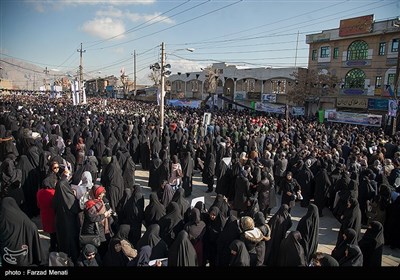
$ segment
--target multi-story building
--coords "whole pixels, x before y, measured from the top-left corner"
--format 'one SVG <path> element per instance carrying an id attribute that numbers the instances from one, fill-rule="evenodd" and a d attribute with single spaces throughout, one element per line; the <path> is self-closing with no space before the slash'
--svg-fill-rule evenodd
<path id="1" fill-rule="evenodd" d="M 186 99 L 203 100 L 212 95 L 215 99 L 215 106 L 227 108 L 236 107 L 239 109 L 241 105 L 254 108 L 258 105 L 258 109 L 270 112 L 284 113 L 281 111 L 287 103 L 286 94 L 289 88 L 295 85 L 293 74 L 298 71 L 306 71 L 306 69 L 293 67 L 294 68 L 252 68 L 240 69 L 234 65 L 228 65 L 225 63 L 214 63 L 210 68 L 204 69 L 200 72 L 180 73 L 169 76 L 166 83 L 167 87 L 166 99 Z M 259 105 L 264 103 L 264 106 Z"/>
<path id="2" fill-rule="evenodd" d="M 373 14 L 359 17 L 341 20 L 339 28 L 325 30 L 320 33 L 306 35 L 306 41 L 309 45 L 309 58 L 308 69 L 313 69 L 320 73 L 329 73 L 338 77 L 341 81 L 337 91 L 326 96 L 319 96 L 319 109 L 334 108 L 339 111 L 358 112 L 365 112 L 382 115 L 387 114 L 389 101 L 398 98 L 398 89 L 395 89 L 398 78 L 399 56 L 400 27 L 398 18 L 375 22 Z"/>

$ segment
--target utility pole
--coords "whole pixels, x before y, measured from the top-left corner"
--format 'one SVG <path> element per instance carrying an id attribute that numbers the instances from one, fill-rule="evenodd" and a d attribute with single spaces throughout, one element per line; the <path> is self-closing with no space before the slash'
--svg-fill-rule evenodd
<path id="1" fill-rule="evenodd" d="M 78 50 L 76 51 L 80 53 L 80 57 L 79 74 L 79 99 L 81 103 L 83 99 L 83 89 L 82 91 L 83 85 L 82 86 L 83 78 L 83 64 L 82 66 L 83 59 L 82 54 L 87 51 L 85 50 L 83 50 L 82 47 L 82 42 L 80 45 L 80 49 L 76 49 Z"/>
<path id="2" fill-rule="evenodd" d="M 136 96 L 137 91 L 137 87 L 136 72 L 136 52 L 134 49 L 133 58 L 133 71 L 134 69 L 133 73 L 134 77 L 133 76 L 134 84 L 134 96 Z"/>
<path id="3" fill-rule="evenodd" d="M 45 77 L 44 82 L 45 90 L 47 90 L 47 76 L 49 72 L 49 70 L 47 68 L 47 66 L 43 72 L 45 73 Z"/>
<path id="4" fill-rule="evenodd" d="M 164 105 L 165 85 L 164 67 L 165 61 L 165 49 L 164 42 L 162 42 L 161 47 L 161 82 L 160 99 L 160 123 L 161 133 L 163 132 L 164 122 Z"/>

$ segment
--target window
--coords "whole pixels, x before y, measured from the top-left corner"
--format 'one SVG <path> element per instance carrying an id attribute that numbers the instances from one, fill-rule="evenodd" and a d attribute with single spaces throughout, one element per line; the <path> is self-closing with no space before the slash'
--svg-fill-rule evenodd
<path id="1" fill-rule="evenodd" d="M 351 69 L 346 75 L 345 79 L 345 83 L 344 87 L 347 88 L 362 88 L 363 90 L 365 83 L 365 79 L 366 77 L 364 71 L 363 71 L 360 69 Z"/>
<path id="2" fill-rule="evenodd" d="M 379 51 L 378 55 L 380 56 L 384 56 L 385 55 L 386 43 L 387 42 L 381 42 L 379 45 Z"/>
<path id="3" fill-rule="evenodd" d="M 182 89 L 182 81 L 176 81 L 176 89 L 177 91 L 181 91 Z"/>
<path id="4" fill-rule="evenodd" d="M 198 92 L 199 90 L 199 85 L 197 80 L 195 81 L 191 81 L 192 91 L 194 92 Z"/>
<path id="5" fill-rule="evenodd" d="M 250 92 L 254 92 L 255 90 L 255 79 L 247 79 L 246 82 L 246 91 Z"/>
<path id="6" fill-rule="evenodd" d="M 317 52 L 318 51 L 314 50 L 312 52 L 312 60 L 315 61 L 317 57 Z"/>
<path id="7" fill-rule="evenodd" d="M 349 46 L 347 54 L 347 60 L 360 60 L 367 59 L 368 53 L 368 44 L 364 41 L 355 41 Z"/>
<path id="8" fill-rule="evenodd" d="M 375 83 L 375 88 L 381 88 L 382 84 L 382 76 L 376 76 Z"/>
<path id="9" fill-rule="evenodd" d="M 333 59 L 338 59 L 339 55 L 339 48 L 334 48 L 333 55 Z"/>
<path id="10" fill-rule="evenodd" d="M 388 74 L 388 84 L 390 85 L 394 85 L 395 81 L 395 74 L 391 73 L 393 74 Z"/>
<path id="11" fill-rule="evenodd" d="M 272 85 L 272 92 L 276 94 L 281 94 L 285 93 L 286 84 L 286 80 L 273 80 L 271 81 Z"/>
<path id="12" fill-rule="evenodd" d="M 394 52 L 398 52 L 399 43 L 399 39 L 393 39 L 392 44 L 391 51 Z"/>
<path id="13" fill-rule="evenodd" d="M 328 46 L 324 46 L 326 47 L 321 47 L 321 52 L 320 57 L 323 58 L 329 58 L 330 56 L 330 47 Z"/>

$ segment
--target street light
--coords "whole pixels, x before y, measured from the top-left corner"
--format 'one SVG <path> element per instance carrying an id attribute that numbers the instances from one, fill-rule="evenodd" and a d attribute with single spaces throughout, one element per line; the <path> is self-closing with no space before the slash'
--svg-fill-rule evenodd
<path id="1" fill-rule="evenodd" d="M 170 64 L 165 64 L 165 45 L 163 41 L 161 44 L 161 65 L 157 63 L 154 64 L 150 66 L 150 69 L 153 69 L 160 70 L 161 77 L 160 86 L 161 87 L 160 94 L 160 124 L 161 132 L 163 131 L 164 125 L 164 108 L 165 86 L 165 76 L 167 76 L 171 74 L 170 70 L 171 66 Z M 192 52 L 196 49 L 193 48 L 186 48 L 182 49 L 173 50 L 176 51 L 181 50 L 185 50 L 191 52 Z"/>

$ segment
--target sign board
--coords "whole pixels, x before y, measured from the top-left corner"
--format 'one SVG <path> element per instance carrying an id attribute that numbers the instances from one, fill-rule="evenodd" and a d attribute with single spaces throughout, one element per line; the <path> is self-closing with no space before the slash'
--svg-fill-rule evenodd
<path id="1" fill-rule="evenodd" d="M 293 107 L 292 108 L 292 114 L 295 116 L 304 116 L 305 114 L 305 107 L 295 106 Z"/>
<path id="2" fill-rule="evenodd" d="M 340 21 L 339 34 L 340 37 L 355 35 L 369 33 L 372 31 L 373 21 L 373 14 L 365 16 L 364 16 L 347 19 L 345 19 Z"/>
<path id="3" fill-rule="evenodd" d="M 276 103 L 276 94 L 262 94 L 261 98 L 261 102 L 266 103 Z"/>
<path id="4" fill-rule="evenodd" d="M 337 107 L 354 108 L 359 108 L 366 109 L 368 105 L 368 102 L 366 98 L 348 97 L 350 98 L 342 97 L 338 97 L 337 100 Z"/>

